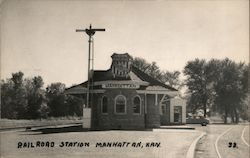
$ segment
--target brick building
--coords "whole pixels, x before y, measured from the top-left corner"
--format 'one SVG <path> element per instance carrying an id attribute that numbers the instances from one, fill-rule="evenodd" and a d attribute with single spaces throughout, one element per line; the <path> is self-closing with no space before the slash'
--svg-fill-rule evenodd
<path id="1" fill-rule="evenodd" d="M 128 54 L 118 54 L 114 53 L 112 56 L 112 63 L 110 69 L 103 71 L 98 70 L 91 73 L 90 85 L 90 103 L 91 107 L 84 110 L 84 122 L 90 122 L 92 129 L 133 129 L 156 128 L 162 125 L 177 124 L 184 124 L 186 119 L 186 103 L 181 99 L 175 98 L 178 94 L 177 90 L 151 77 L 132 65 L 133 58 Z M 66 90 L 66 94 L 77 95 L 86 98 L 87 88 L 87 82 L 71 87 Z"/>

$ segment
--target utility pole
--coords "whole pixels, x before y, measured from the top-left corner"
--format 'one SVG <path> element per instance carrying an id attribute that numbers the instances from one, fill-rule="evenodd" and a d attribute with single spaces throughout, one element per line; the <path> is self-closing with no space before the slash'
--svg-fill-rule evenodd
<path id="1" fill-rule="evenodd" d="M 89 37 L 88 44 L 89 42 L 88 51 L 88 78 L 87 91 L 86 106 L 87 108 L 91 108 L 92 106 L 91 107 L 89 103 L 90 101 L 90 96 L 89 98 L 90 90 L 90 77 L 91 73 L 90 68 L 90 63 L 91 61 L 92 60 L 92 69 L 94 69 L 93 63 L 94 64 L 93 60 L 94 56 L 93 47 L 92 48 L 92 55 L 91 55 L 91 46 L 94 46 L 93 45 L 93 35 L 94 35 L 96 31 L 105 31 L 105 29 L 101 28 L 102 29 L 98 28 L 92 28 L 91 23 L 88 29 L 87 28 L 83 30 L 84 29 L 76 29 L 76 32 L 85 32 Z M 92 77 L 92 82 L 93 80 L 93 75 Z M 93 102 L 93 98 L 92 101 L 90 102 Z M 92 87 L 93 89 L 93 84 Z M 92 56 L 92 59 L 91 58 L 91 57 Z"/>

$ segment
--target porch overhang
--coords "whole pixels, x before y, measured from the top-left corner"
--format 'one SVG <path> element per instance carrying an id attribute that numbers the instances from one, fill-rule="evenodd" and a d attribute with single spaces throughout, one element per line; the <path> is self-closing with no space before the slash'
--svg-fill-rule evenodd
<path id="1" fill-rule="evenodd" d="M 178 95 L 178 91 L 173 91 L 159 90 L 136 90 L 137 93 L 142 94 L 159 94 L 168 95 L 170 97 L 174 97 Z"/>

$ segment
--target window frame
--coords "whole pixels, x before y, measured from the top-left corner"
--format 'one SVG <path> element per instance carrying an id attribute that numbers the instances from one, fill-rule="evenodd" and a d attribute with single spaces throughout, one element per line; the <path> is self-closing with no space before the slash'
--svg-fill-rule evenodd
<path id="1" fill-rule="evenodd" d="M 173 114 L 174 112 L 174 123 L 182 123 L 182 119 L 183 115 L 182 117 L 183 113 L 182 115 L 183 109 L 183 107 L 179 105 L 177 105 L 173 107 L 174 111 Z M 179 116 L 178 121 L 175 121 L 175 114 L 178 114 Z M 176 112 L 177 111 L 179 112 Z"/>
<path id="2" fill-rule="evenodd" d="M 136 115 L 141 115 L 142 113 L 142 108 L 141 110 L 142 106 L 142 100 L 140 96 L 138 95 L 136 95 L 133 99 L 133 114 Z M 134 102 L 135 98 L 139 98 L 140 103 L 139 106 L 139 113 L 135 113 L 134 110 L 135 105 Z"/>
<path id="3" fill-rule="evenodd" d="M 120 94 L 121 95 L 117 95 L 115 98 L 114 103 L 114 113 L 118 115 L 123 115 L 127 114 L 127 100 L 125 96 Z M 117 104 L 117 100 L 120 96 L 121 97 L 124 99 L 124 105 L 125 103 L 124 108 L 124 112 L 122 113 L 117 112 L 117 107 L 116 109 Z"/>
<path id="4" fill-rule="evenodd" d="M 106 96 L 102 96 L 101 103 L 101 113 L 107 115 L 108 114 L 108 97 Z M 106 98 L 107 100 L 107 106 L 106 104 L 107 108 L 107 112 L 105 112 L 107 113 L 103 112 L 103 107 L 104 103 L 103 105 L 103 99 Z"/>

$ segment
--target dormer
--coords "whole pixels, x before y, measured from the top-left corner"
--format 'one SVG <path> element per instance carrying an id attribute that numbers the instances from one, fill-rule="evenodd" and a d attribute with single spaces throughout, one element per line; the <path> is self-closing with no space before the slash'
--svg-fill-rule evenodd
<path id="1" fill-rule="evenodd" d="M 127 78 L 129 73 L 131 69 L 132 61 L 132 57 L 127 53 L 122 54 L 118 54 L 114 53 L 111 57 L 112 59 L 112 63 L 111 68 L 113 75 L 114 78 L 119 77 L 125 77 Z"/>

